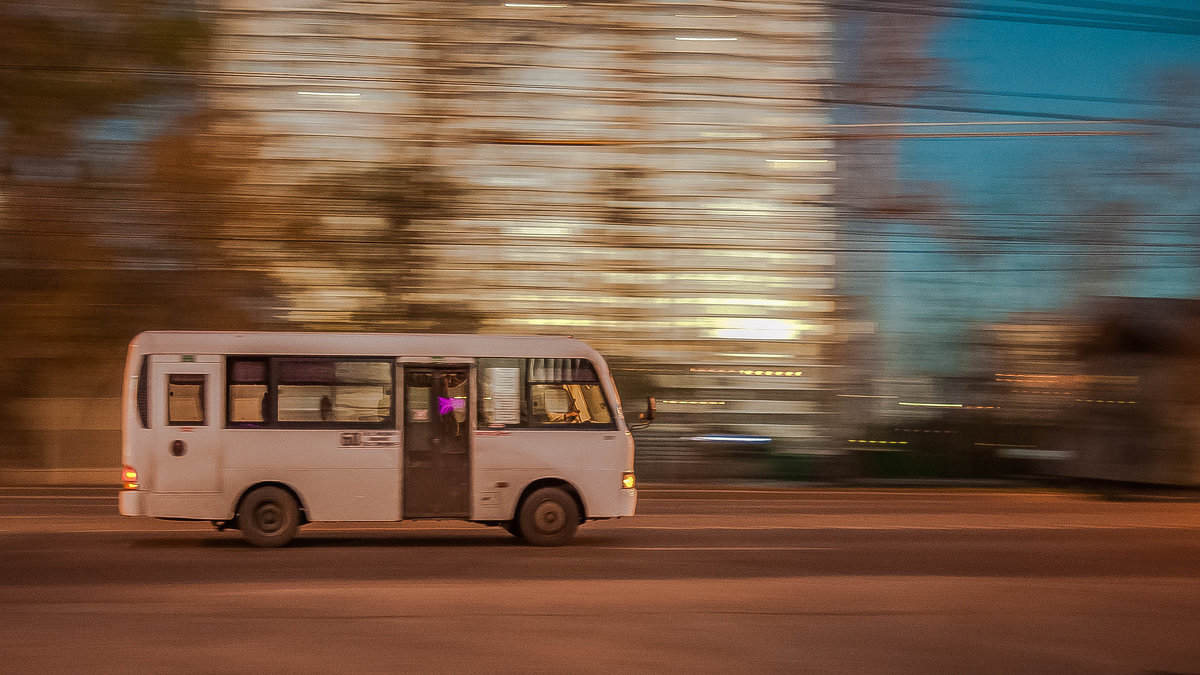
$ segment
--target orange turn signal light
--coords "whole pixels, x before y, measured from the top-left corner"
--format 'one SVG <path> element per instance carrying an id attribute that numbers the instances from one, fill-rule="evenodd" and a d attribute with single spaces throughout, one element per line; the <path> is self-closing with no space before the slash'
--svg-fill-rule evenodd
<path id="1" fill-rule="evenodd" d="M 122 472 L 122 481 L 124 489 L 129 490 L 136 490 L 139 488 L 138 475 L 136 470 L 129 466 L 124 466 Z"/>

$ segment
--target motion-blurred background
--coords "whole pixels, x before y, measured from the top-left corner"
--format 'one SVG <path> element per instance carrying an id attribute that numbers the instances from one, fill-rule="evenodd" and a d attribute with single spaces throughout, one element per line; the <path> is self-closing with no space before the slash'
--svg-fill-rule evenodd
<path id="1" fill-rule="evenodd" d="M 638 436 L 638 474 L 650 480 L 1075 477 L 1200 485 L 1200 304 L 1196 304 L 1200 237 L 1200 9 L 1187 0 L 779 0 L 507 2 L 464 0 L 3 0 L 0 20 L 0 483 L 116 483 L 119 465 L 119 394 L 125 345 L 139 331 L 154 329 L 550 333 L 582 337 L 610 358 L 630 415 L 656 395 L 661 417 Z"/>

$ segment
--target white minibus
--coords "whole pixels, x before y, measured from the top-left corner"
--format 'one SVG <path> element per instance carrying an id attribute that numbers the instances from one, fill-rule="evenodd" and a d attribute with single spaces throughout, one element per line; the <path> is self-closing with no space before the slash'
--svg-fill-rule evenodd
<path id="1" fill-rule="evenodd" d="M 285 546 L 307 522 L 457 519 L 498 526 L 534 545 L 567 544 L 583 521 L 634 515 L 636 501 L 633 443 L 607 363 L 596 350 L 573 338 L 470 335 L 156 331 L 139 334 L 129 345 L 123 392 L 123 473 L 119 504 L 122 515 L 210 521 L 220 529 L 237 528 L 254 546 Z M 653 399 L 643 419 L 653 418 Z"/>

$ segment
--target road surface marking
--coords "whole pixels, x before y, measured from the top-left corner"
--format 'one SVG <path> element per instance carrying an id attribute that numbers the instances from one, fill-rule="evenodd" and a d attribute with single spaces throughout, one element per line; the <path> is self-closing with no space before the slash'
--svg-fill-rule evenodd
<path id="1" fill-rule="evenodd" d="M 642 488 L 638 489 L 639 495 L 648 497 L 658 494 L 672 493 L 699 494 L 757 494 L 783 496 L 792 495 L 808 498 L 827 495 L 867 495 L 883 497 L 900 495 L 923 496 L 937 495 L 970 497 L 979 496 L 1041 496 L 1064 497 L 1074 496 L 1068 493 L 1051 491 L 1024 491 L 1019 488 L 1007 490 L 949 486 L 945 488 L 933 487 L 916 490 L 899 488 L 871 488 L 840 490 L 817 488 L 810 489 L 800 488 L 793 489 L 783 488 L 777 490 L 733 489 Z"/>
<path id="2" fill-rule="evenodd" d="M 116 495 L 108 496 L 65 495 L 0 495 L 0 500 L 13 500 L 17 499 L 40 500 L 61 500 L 65 501 L 78 500 L 102 500 L 111 502 L 115 504 L 118 501 Z"/>
<path id="3" fill-rule="evenodd" d="M 587 548 L 615 550 L 675 551 L 803 551 L 836 550 L 832 547 L 783 547 L 761 546 L 730 546 L 726 547 L 714 546 L 690 546 L 668 547 L 640 547 L 632 546 L 628 547 L 612 546 L 591 546 Z"/>
<path id="4" fill-rule="evenodd" d="M 62 520 L 70 518 L 79 518 L 79 515 L 67 515 L 47 513 L 36 513 L 28 515 L 0 515 L 0 520 L 34 520 L 40 518 L 48 520 Z M 104 514 L 102 515 L 95 515 L 91 518 L 112 518 L 112 514 Z"/>
<path id="5" fill-rule="evenodd" d="M 659 530 L 663 531 L 722 530 L 742 531 L 747 530 L 858 530 L 870 531 L 891 530 L 935 530 L 958 531 L 985 530 L 1078 530 L 1088 529 L 1109 530 L 1154 530 L 1199 529 L 1200 524 L 1165 525 L 1159 524 L 1148 525 L 1136 524 L 1100 525 L 1078 524 L 1052 525 L 891 525 L 843 525 L 839 524 L 821 525 L 759 525 L 737 526 L 712 525 L 706 526 L 615 526 L 613 531 L 626 530 Z"/>
<path id="6" fill-rule="evenodd" d="M 0 534 L 75 534 L 98 533 L 146 534 L 169 533 L 190 533 L 221 534 L 206 521 L 196 521 L 196 527 L 157 528 L 143 529 L 121 528 L 49 528 L 41 530 L 26 530 L 7 528 L 0 528 Z M 477 534 L 488 532 L 488 530 L 472 528 L 366 528 L 320 529 L 305 526 L 301 529 L 299 536 L 316 533 L 351 535 L 358 533 L 376 533 L 409 534 L 458 532 L 466 532 Z M 231 528 L 226 533 L 236 536 L 239 531 Z"/>

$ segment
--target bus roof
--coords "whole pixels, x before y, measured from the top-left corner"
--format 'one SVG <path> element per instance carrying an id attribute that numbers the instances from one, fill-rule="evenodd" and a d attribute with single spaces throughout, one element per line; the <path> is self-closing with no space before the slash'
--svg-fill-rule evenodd
<path id="1" fill-rule="evenodd" d="M 585 358 L 602 361 L 599 353 L 580 340 L 565 336 L 526 336 L 458 334 L 378 333 L 256 332 L 180 331 L 148 331 L 139 334 L 130 342 L 130 353 L 135 354 L 317 355 L 421 357 L 498 357 Z"/>

